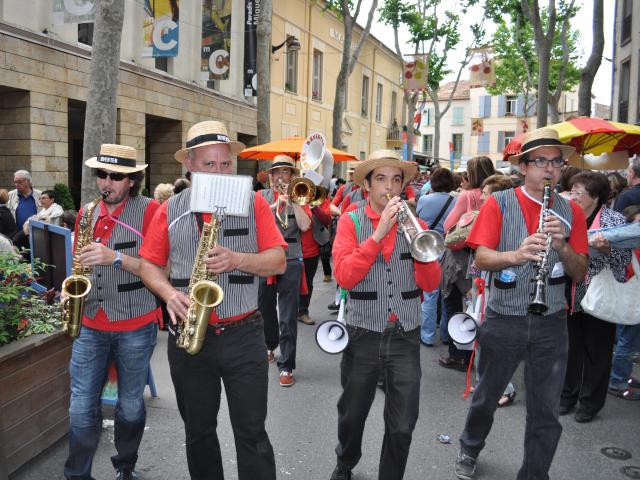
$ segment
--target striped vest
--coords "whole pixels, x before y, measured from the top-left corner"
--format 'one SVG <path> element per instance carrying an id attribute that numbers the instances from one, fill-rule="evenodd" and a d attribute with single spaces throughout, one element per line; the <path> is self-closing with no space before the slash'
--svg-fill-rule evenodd
<path id="1" fill-rule="evenodd" d="M 505 282 L 500 280 L 499 272 L 493 272 L 493 285 L 489 293 L 488 305 L 491 309 L 503 315 L 526 316 L 528 306 L 531 300 L 535 285 L 536 265 L 532 262 L 527 262 L 523 265 L 508 267 L 515 275 L 515 280 L 511 282 Z M 496 192 L 493 194 L 501 208 L 502 214 L 502 221 L 499 245 L 497 251 L 513 251 L 518 249 L 524 239 L 529 235 L 520 204 L 513 189 Z M 546 283 L 546 298 L 548 309 L 545 315 L 553 314 L 565 308 L 566 302 L 564 293 L 565 279 L 564 275 L 552 278 L 552 273 L 556 264 L 560 261 L 558 253 L 554 250 L 550 249 L 548 260 L 549 272 Z M 571 224 L 572 220 L 572 212 L 569 202 L 553 192 L 553 209 L 555 213 L 563 218 Z M 569 228 L 564 224 L 567 239 L 570 232 Z"/>
<path id="2" fill-rule="evenodd" d="M 92 288 L 88 296 L 85 308 L 85 314 L 90 318 L 94 318 L 99 308 L 102 308 L 111 322 L 126 320 L 141 316 L 157 308 L 156 298 L 144 285 L 139 277 L 122 269 L 117 269 L 110 265 L 99 265 L 94 267 L 92 278 Z M 106 247 L 132 257 L 138 257 L 138 251 L 142 244 L 143 238 L 116 222 Z M 135 196 L 128 199 L 118 221 L 130 226 L 138 231 L 142 230 L 144 214 L 151 199 L 141 196 Z M 100 208 L 96 208 L 93 213 L 92 224 L 94 230 L 100 213 Z M 98 238 L 101 232 L 94 232 L 94 238 Z"/>
<path id="3" fill-rule="evenodd" d="M 421 290 L 416 283 L 414 277 L 414 265 L 408 244 L 402 233 L 398 230 L 396 236 L 394 249 L 389 263 L 385 262 L 383 255 L 379 253 L 368 274 L 348 294 L 349 300 L 346 305 L 347 323 L 354 326 L 378 332 L 383 331 L 392 313 L 396 314 L 400 323 L 405 331 L 410 331 L 419 327 L 421 323 Z M 373 224 L 366 214 L 364 205 L 352 212 L 359 219 L 360 227 L 357 231 L 357 240 L 359 244 L 368 239 L 374 232 Z"/>
<path id="4" fill-rule="evenodd" d="M 287 229 L 283 228 L 279 221 L 276 218 L 276 223 L 288 245 L 287 252 L 287 260 L 299 258 L 303 257 L 301 241 L 301 234 L 294 216 L 293 208 L 290 204 L 285 211 L 288 217 L 288 224 Z M 259 190 L 270 206 L 275 200 L 275 193 L 273 189 L 265 189 Z"/>
<path id="5" fill-rule="evenodd" d="M 190 212 L 190 199 L 191 187 L 168 200 L 167 221 L 169 228 L 171 283 L 178 290 L 187 293 L 197 249 L 201 235 L 198 227 L 196 215 Z M 258 283 L 256 276 L 237 270 L 218 274 L 217 282 L 224 292 L 224 299 L 216 309 L 219 318 L 223 319 L 249 312 L 257 309 Z M 251 192 L 249 215 L 245 217 L 227 215 L 223 219 L 218 234 L 218 244 L 237 252 L 258 253 L 258 248 L 254 209 L 255 192 Z"/>
<path id="6" fill-rule="evenodd" d="M 361 200 L 365 200 L 363 193 L 363 188 L 360 188 L 356 190 L 349 193 L 350 201 L 351 204 L 358 204 L 356 203 L 363 201 Z"/>

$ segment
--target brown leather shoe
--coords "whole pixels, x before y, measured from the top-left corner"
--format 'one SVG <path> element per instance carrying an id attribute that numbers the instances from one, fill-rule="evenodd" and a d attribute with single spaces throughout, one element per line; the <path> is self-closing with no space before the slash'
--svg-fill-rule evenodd
<path id="1" fill-rule="evenodd" d="M 467 371 L 467 366 L 466 362 L 464 358 L 459 358 L 459 359 L 449 356 L 447 357 L 440 357 L 439 362 L 440 366 L 446 368 L 453 369 L 461 371 Z"/>
<path id="2" fill-rule="evenodd" d="M 268 363 L 273 363 L 275 359 L 274 352 L 275 351 L 269 350 L 268 349 L 267 355 Z"/>
<path id="3" fill-rule="evenodd" d="M 279 380 L 280 386 L 287 387 L 294 385 L 295 381 L 292 372 L 291 372 L 284 370 L 280 372 Z"/>
<path id="4" fill-rule="evenodd" d="M 324 275 L 324 277 L 323 281 L 326 282 L 331 282 L 332 280 L 332 276 L 330 275 Z"/>
<path id="5" fill-rule="evenodd" d="M 315 321 L 307 314 L 300 314 L 302 315 L 298 315 L 297 320 L 307 325 L 314 325 L 315 323 Z"/>

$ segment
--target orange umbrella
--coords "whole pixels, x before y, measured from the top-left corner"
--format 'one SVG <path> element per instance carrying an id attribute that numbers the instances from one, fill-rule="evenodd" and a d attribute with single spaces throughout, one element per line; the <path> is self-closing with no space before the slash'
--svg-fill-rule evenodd
<path id="1" fill-rule="evenodd" d="M 272 160 L 276 155 L 283 154 L 290 156 L 295 160 L 299 160 L 305 138 L 298 136 L 294 136 L 284 139 L 275 141 L 260 145 L 247 148 L 239 153 L 239 158 L 262 160 Z M 356 156 L 335 148 L 327 147 L 332 154 L 335 162 L 350 161 L 357 161 Z"/>

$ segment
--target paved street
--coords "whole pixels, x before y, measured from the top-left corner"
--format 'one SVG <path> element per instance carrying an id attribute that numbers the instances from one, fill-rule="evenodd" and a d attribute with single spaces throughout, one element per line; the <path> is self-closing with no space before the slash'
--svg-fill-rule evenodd
<path id="1" fill-rule="evenodd" d="M 305 480 L 328 480 L 335 463 L 336 427 L 336 404 L 339 394 L 339 357 L 321 353 L 314 340 L 315 327 L 299 324 L 298 368 L 295 372 L 296 385 L 287 389 L 279 387 L 277 367 L 273 364 L 270 368 L 268 431 L 275 451 L 278 479 Z M 551 471 L 551 479 L 615 480 L 640 477 L 640 404 L 608 396 L 605 408 L 591 424 L 577 424 L 571 415 L 562 418 L 564 432 Z M 465 374 L 440 368 L 437 363 L 438 357 L 446 352 L 446 346 L 429 349 L 422 347 L 422 390 L 420 412 L 405 476 L 407 480 L 430 480 L 453 479 L 452 465 L 457 451 L 457 440 L 463 425 L 469 402 L 461 398 L 465 383 Z M 166 332 L 160 332 L 152 363 L 159 398 L 151 398 L 147 389 L 147 430 L 143 439 L 137 470 L 142 480 L 188 479 L 184 446 L 184 431 L 176 406 L 166 360 Z M 514 378 L 518 394 L 514 404 L 497 412 L 493 428 L 479 461 L 477 479 L 514 479 L 521 461 L 525 413 L 522 368 Z M 385 396 L 379 391 L 367 424 L 362 460 L 354 471 L 354 480 L 377 480 L 377 466 L 383 431 L 382 410 Z M 13 476 L 15 480 L 42 480 L 61 479 L 68 439 L 64 438 Z M 218 429 L 227 479 L 237 478 L 234 444 L 224 401 Z M 106 427 L 94 462 L 93 475 L 99 480 L 114 478 L 109 458 L 113 453 L 113 429 Z M 322 283 L 321 267 L 317 277 L 311 314 L 317 320 L 330 318 L 332 314 L 325 307 L 333 297 L 334 283 Z M 602 447 L 617 447 L 631 452 L 631 460 L 611 460 L 601 453 Z M 441 433 L 449 434 L 453 440 L 452 445 L 440 444 L 435 436 Z M 625 476 L 620 470 L 626 466 L 637 466 L 636 476 Z"/>

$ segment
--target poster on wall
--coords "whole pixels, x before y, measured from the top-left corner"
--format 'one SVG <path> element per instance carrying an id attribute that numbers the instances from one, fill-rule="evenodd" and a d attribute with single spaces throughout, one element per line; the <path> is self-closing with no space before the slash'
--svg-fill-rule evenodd
<path id="1" fill-rule="evenodd" d="M 243 89 L 245 97 L 257 96 L 257 77 L 256 66 L 257 44 L 257 29 L 261 6 L 261 0 L 245 0 L 245 26 L 244 49 L 244 85 Z"/>
<path id="2" fill-rule="evenodd" d="M 96 0 L 53 0 L 52 24 L 59 25 L 77 23 L 90 23 L 94 21 L 95 8 Z"/>
<path id="3" fill-rule="evenodd" d="M 201 58 L 201 72 L 208 72 L 208 79 L 225 80 L 229 78 L 231 35 L 231 26 L 232 0 L 202 0 L 202 35 Z"/>
<path id="4" fill-rule="evenodd" d="M 179 37 L 179 6 L 180 0 L 144 0 L 143 33 L 143 42 L 142 57 L 174 57 L 178 55 Z"/>

